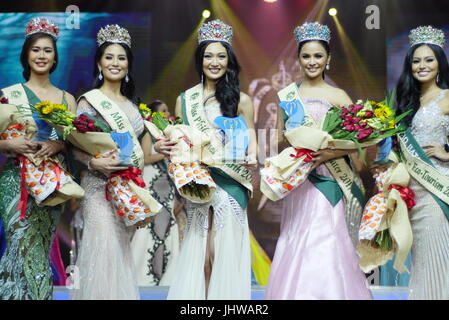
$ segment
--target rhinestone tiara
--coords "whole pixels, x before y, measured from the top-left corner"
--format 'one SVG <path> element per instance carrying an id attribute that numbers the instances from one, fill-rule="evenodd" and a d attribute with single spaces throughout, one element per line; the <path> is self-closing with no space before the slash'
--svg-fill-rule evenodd
<path id="1" fill-rule="evenodd" d="M 47 34 L 51 36 L 56 40 L 57 40 L 59 32 L 59 29 L 57 25 L 51 21 L 45 18 L 43 18 L 37 17 L 39 18 L 34 18 L 28 22 L 26 26 L 25 33 L 26 37 L 36 33 L 43 33 Z"/>
<path id="2" fill-rule="evenodd" d="M 204 41 L 222 41 L 231 44 L 233 35 L 233 31 L 231 26 L 226 24 L 220 20 L 216 19 L 202 25 L 198 32 L 198 44 Z"/>
<path id="3" fill-rule="evenodd" d="M 431 26 L 421 26 L 417 28 L 412 30 L 411 31 L 409 37 L 410 41 L 410 45 L 413 46 L 417 44 L 432 44 L 440 46 L 442 48 L 444 48 L 445 42 L 445 36 L 443 31 L 439 29 L 434 28 Z"/>
<path id="4" fill-rule="evenodd" d="M 97 34 L 97 43 L 100 47 L 103 43 L 107 42 L 116 43 L 121 43 L 125 44 L 129 47 L 131 48 L 131 38 L 128 31 L 118 25 L 106 25 L 105 27 L 101 28 Z"/>
<path id="5" fill-rule="evenodd" d="M 326 25 L 322 25 L 317 22 L 307 22 L 300 26 L 297 26 L 294 30 L 294 35 L 298 44 L 304 41 L 313 40 L 322 40 L 329 43 L 331 38 L 331 34 L 330 30 Z"/>

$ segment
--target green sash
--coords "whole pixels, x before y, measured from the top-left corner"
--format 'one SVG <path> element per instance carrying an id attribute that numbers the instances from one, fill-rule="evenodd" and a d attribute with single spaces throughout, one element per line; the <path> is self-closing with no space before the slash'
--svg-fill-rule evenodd
<path id="1" fill-rule="evenodd" d="M 358 185 L 354 182 L 354 174 L 349 166 L 343 158 L 328 160 L 325 164 L 335 180 L 320 175 L 315 172 L 310 173 L 308 179 L 324 195 L 334 207 L 344 195 L 348 201 L 355 197 L 363 208 L 365 201 L 364 196 Z M 277 93 L 281 101 L 286 101 L 301 100 L 296 82 L 289 85 Z M 303 103 L 305 114 L 304 126 L 317 128 L 322 127 L 315 122 L 315 121 L 308 111 L 305 105 Z M 287 115 L 283 112 L 283 119 Z"/>
<path id="2" fill-rule="evenodd" d="M 144 154 L 137 136 L 128 118 L 118 105 L 101 92 L 99 89 L 94 89 L 81 96 L 78 100 L 84 97 L 102 116 L 109 124 L 112 130 L 120 133 L 129 132 L 133 138 L 134 148 L 131 158 L 133 165 L 138 168 L 143 169 L 144 163 Z"/>
<path id="3" fill-rule="evenodd" d="M 429 191 L 444 213 L 449 221 L 449 179 L 447 176 L 440 174 L 429 158 L 420 146 L 409 129 L 404 133 L 397 135 L 400 143 L 403 159 L 409 173 L 415 179 L 424 187 Z"/>
<path id="4" fill-rule="evenodd" d="M 243 209 L 247 208 L 252 187 L 252 175 L 250 171 L 244 167 L 233 163 L 227 164 L 217 165 L 213 167 L 209 167 L 212 179 L 218 185 L 234 198 Z M 193 125 L 202 132 L 207 132 L 213 128 L 211 128 L 202 108 L 202 84 L 192 88 L 181 94 L 183 122 L 188 125 Z"/>

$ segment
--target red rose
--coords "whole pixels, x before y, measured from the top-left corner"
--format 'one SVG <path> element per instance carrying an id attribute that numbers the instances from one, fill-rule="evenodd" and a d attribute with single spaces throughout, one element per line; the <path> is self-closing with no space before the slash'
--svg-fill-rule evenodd
<path id="1" fill-rule="evenodd" d="M 366 111 L 365 116 L 365 118 L 373 118 L 374 117 L 374 113 L 371 111 Z"/>
<path id="2" fill-rule="evenodd" d="M 355 131 L 355 126 L 352 124 L 345 126 L 344 129 L 345 130 L 349 132 L 351 132 Z"/>
<path id="3" fill-rule="evenodd" d="M 362 119 L 360 117 L 356 117 L 355 119 L 354 117 L 354 122 L 357 123 L 359 123 Z"/>
<path id="4" fill-rule="evenodd" d="M 363 129 L 361 129 L 358 133 L 357 137 L 359 141 L 361 141 L 367 138 L 372 134 L 373 130 L 370 126 L 369 128 Z"/>
<path id="5" fill-rule="evenodd" d="M 363 109 L 363 105 L 355 104 L 354 106 L 353 104 L 350 110 L 352 114 L 353 113 L 355 114 Z"/>
<path id="6" fill-rule="evenodd" d="M 8 98 L 4 97 L 3 96 L 0 100 L 0 104 L 9 104 L 9 102 Z"/>
<path id="7" fill-rule="evenodd" d="M 355 118 L 351 115 L 347 115 L 345 118 L 345 122 L 347 122 L 351 123 L 351 124 L 355 122 L 354 119 Z"/>

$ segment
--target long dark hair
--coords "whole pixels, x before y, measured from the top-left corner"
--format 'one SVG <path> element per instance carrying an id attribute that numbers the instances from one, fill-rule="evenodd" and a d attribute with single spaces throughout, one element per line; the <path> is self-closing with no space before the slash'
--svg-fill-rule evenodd
<path id="1" fill-rule="evenodd" d="M 151 102 L 148 106 L 148 108 L 152 110 L 153 112 L 157 112 L 158 107 L 164 104 L 164 102 L 160 100 L 155 100 Z"/>
<path id="2" fill-rule="evenodd" d="M 51 36 L 45 33 L 39 32 L 28 36 L 27 36 L 23 45 L 20 57 L 21 65 L 22 63 L 23 70 L 22 74 L 25 80 L 28 81 L 30 77 L 31 72 L 31 68 L 28 62 L 28 60 L 30 49 L 35 43 L 39 39 L 46 37 L 51 39 L 53 45 L 55 56 L 54 58 L 55 62 L 48 73 L 52 73 L 56 68 L 59 60 L 57 48 L 56 44 L 56 40 Z"/>
<path id="3" fill-rule="evenodd" d="M 97 48 L 95 55 L 93 77 L 94 75 L 93 88 L 100 88 L 104 82 L 104 77 L 101 81 L 98 77 L 99 74 L 98 65 L 105 51 L 108 46 L 113 44 L 117 44 L 123 47 L 126 53 L 128 61 L 128 75 L 129 81 L 127 82 L 122 78 L 120 90 L 121 94 L 129 99 L 135 103 L 139 103 L 139 99 L 135 97 L 135 84 L 131 74 L 133 63 L 133 55 L 131 49 L 125 44 L 120 43 L 104 42 L 101 46 Z"/>
<path id="4" fill-rule="evenodd" d="M 320 43 L 325 49 L 328 56 L 330 55 L 330 48 L 329 43 L 323 40 L 307 40 L 300 42 L 298 46 L 298 52 L 297 50 L 298 57 L 299 59 L 300 53 L 304 45 L 309 42 L 316 41 Z M 323 80 L 325 77 L 325 71 L 324 70 L 322 74 Z"/>
<path id="5" fill-rule="evenodd" d="M 438 62 L 439 72 L 438 80 L 436 83 L 439 88 L 444 89 L 449 89 L 449 65 L 444 50 L 439 46 L 431 44 L 416 44 L 409 49 L 404 61 L 403 70 L 396 87 L 396 99 L 398 108 L 401 113 L 413 108 L 413 111 L 403 120 L 406 125 L 410 127 L 413 118 L 420 106 L 420 100 L 421 86 L 420 82 L 413 77 L 412 70 L 413 57 L 415 50 L 423 45 L 427 45 L 433 51 Z"/>
<path id="6" fill-rule="evenodd" d="M 237 60 L 237 58 L 231 46 L 225 42 L 220 42 L 226 49 L 228 57 L 228 64 L 226 72 L 217 82 L 216 87 L 215 96 L 220 105 L 221 113 L 226 117 L 237 117 L 238 113 L 238 107 L 240 100 L 240 93 L 239 78 L 240 66 Z M 196 50 L 195 56 L 196 64 L 196 69 L 200 77 L 203 78 L 203 64 L 204 52 L 208 45 L 217 41 L 205 41 L 200 43 Z"/>

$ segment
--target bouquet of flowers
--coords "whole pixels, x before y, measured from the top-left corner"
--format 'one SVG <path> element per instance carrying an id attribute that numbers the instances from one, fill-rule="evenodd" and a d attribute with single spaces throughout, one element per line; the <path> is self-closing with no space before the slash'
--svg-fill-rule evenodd
<path id="1" fill-rule="evenodd" d="M 398 124 L 410 111 L 398 116 L 390 106 L 394 101 L 394 96 L 379 103 L 372 101 L 359 101 L 355 104 L 340 108 L 332 107 L 327 113 L 320 129 L 314 128 L 304 123 L 305 119 L 304 109 L 300 101 L 286 102 L 281 102 L 281 108 L 286 109 L 287 104 L 296 104 L 295 113 L 291 115 L 295 120 L 296 126 L 286 131 L 284 135 L 292 146 L 286 149 L 276 156 L 266 159 L 264 168 L 261 169 L 261 190 L 269 199 L 276 201 L 283 198 L 306 180 L 312 166 L 312 152 L 328 148 L 339 149 L 358 149 L 363 157 L 362 148 L 374 145 L 386 138 L 406 130 L 404 126 Z"/>
<path id="2" fill-rule="evenodd" d="M 388 166 L 383 166 L 376 168 L 375 176 L 378 193 L 371 198 L 369 200 L 365 206 L 359 231 L 359 243 L 357 247 L 357 252 L 360 257 L 359 264 L 363 271 L 367 273 L 380 265 L 384 264 L 393 257 L 395 252 L 397 255 L 394 264 L 394 268 L 399 272 L 408 272 L 404 264 L 412 244 L 412 232 L 408 216 L 408 211 L 415 206 L 414 193 L 408 186 L 410 177 L 403 163 L 396 162 Z"/>
<path id="3" fill-rule="evenodd" d="M 40 118 L 53 125 L 73 145 L 96 158 L 109 158 L 123 160 L 121 165 L 130 166 L 130 158 L 133 152 L 134 146 L 132 138 L 129 132 L 122 133 L 112 132 L 108 126 L 86 113 L 77 116 L 62 107 L 44 103 L 46 105 L 41 105 L 35 106 Z M 131 168 L 117 172 L 110 176 L 106 188 L 106 196 L 113 204 L 119 217 L 121 217 L 126 226 L 133 226 L 131 225 L 143 226 L 151 221 L 152 217 L 156 215 L 162 207 L 151 195 L 149 191 L 145 188 L 145 184 L 141 178 L 142 173 L 140 169 L 132 167 Z"/>
<path id="4" fill-rule="evenodd" d="M 24 221 L 26 214 L 26 209 L 29 195 L 33 197 L 38 205 L 47 206 L 55 206 L 72 198 L 82 198 L 84 195 L 84 190 L 73 180 L 71 176 L 62 166 L 56 157 L 51 157 L 37 158 L 30 154 L 21 154 L 16 156 L 21 168 L 21 196 L 18 209 L 21 211 L 20 219 Z M 9 104 L 7 98 L 2 98 L 0 108 L 0 128 L 2 140 L 9 140 L 17 138 L 21 136 L 26 136 L 31 139 L 37 132 L 37 128 L 34 123 L 30 123 L 22 118 L 24 116 L 17 112 L 17 106 Z"/>
<path id="5" fill-rule="evenodd" d="M 210 139 L 201 132 L 190 126 L 183 125 L 181 119 L 168 119 L 164 113 L 160 112 L 152 112 L 145 104 L 141 104 L 139 108 L 147 129 L 155 139 L 160 139 L 163 135 L 174 141 L 177 141 L 177 153 L 171 157 L 168 165 L 169 175 L 182 196 L 196 203 L 205 203 L 210 201 L 216 188 L 216 185 L 206 167 L 201 162 L 201 155 L 203 146 L 209 143 Z"/>

